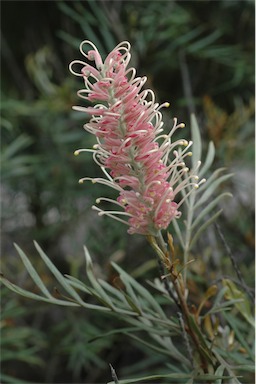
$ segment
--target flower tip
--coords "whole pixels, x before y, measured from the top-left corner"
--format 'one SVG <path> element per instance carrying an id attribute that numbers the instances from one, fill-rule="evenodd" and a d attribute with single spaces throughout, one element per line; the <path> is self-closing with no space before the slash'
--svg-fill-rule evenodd
<path id="1" fill-rule="evenodd" d="M 166 108 L 170 107 L 170 103 L 169 102 L 165 102 L 163 105 L 163 107 L 167 107 Z"/>
<path id="2" fill-rule="evenodd" d="M 83 179 L 80 179 L 78 182 L 79 184 L 83 184 Z"/>
<path id="3" fill-rule="evenodd" d="M 74 155 L 77 156 L 78 156 L 80 152 L 81 151 L 77 150 L 75 152 L 74 150 Z"/>
<path id="4" fill-rule="evenodd" d="M 181 128 L 185 128 L 185 124 L 184 123 L 180 123 L 179 126 Z"/>

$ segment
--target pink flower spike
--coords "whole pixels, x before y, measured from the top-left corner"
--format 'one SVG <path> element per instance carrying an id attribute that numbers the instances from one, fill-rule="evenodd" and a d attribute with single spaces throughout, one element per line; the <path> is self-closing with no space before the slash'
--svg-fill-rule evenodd
<path id="1" fill-rule="evenodd" d="M 83 151 L 93 152 L 93 158 L 103 171 L 106 178 L 82 178 L 81 182 L 90 180 L 94 183 L 100 183 L 113 188 L 118 194 L 116 200 L 103 197 L 96 200 L 96 205 L 103 201 L 116 205 L 116 210 L 105 211 L 97 207 L 93 206 L 100 216 L 105 215 L 115 219 L 129 226 L 128 233 L 133 234 L 151 235 L 157 236 L 160 231 L 167 228 L 173 219 L 180 217 L 181 213 L 178 209 L 183 201 L 178 199 L 178 193 L 184 191 L 185 196 L 187 186 L 200 184 L 196 175 L 197 167 L 190 173 L 185 163 L 185 158 L 191 154 L 188 150 L 192 143 L 182 139 L 172 142 L 172 136 L 177 129 L 185 127 L 183 123 L 178 124 L 176 118 L 169 134 L 163 134 L 163 123 L 160 108 L 169 106 L 169 103 L 159 104 L 155 102 L 155 96 L 152 90 L 142 90 L 147 77 L 136 77 L 136 69 L 127 67 L 131 58 L 129 42 L 123 42 L 117 45 L 108 55 L 104 62 L 95 45 L 86 39 L 80 46 L 80 51 L 89 63 L 78 60 L 74 61 L 70 64 L 70 70 L 74 75 L 83 76 L 85 87 L 77 93 L 86 103 L 91 102 L 92 106 L 72 107 L 77 110 L 89 114 L 92 119 L 83 127 L 97 138 L 93 149 Z M 83 65 L 79 74 L 72 68 Z M 84 47 L 89 46 L 88 52 Z"/>

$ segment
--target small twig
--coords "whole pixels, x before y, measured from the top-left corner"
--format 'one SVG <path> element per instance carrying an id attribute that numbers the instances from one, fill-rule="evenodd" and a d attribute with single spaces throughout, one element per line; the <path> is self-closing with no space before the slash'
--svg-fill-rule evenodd
<path id="1" fill-rule="evenodd" d="M 252 301 L 254 302 L 254 297 L 253 295 L 248 288 L 243 278 L 240 270 L 235 259 L 229 246 L 226 241 L 222 232 L 219 225 L 216 223 L 215 222 L 215 226 L 217 230 L 219 236 L 225 248 L 228 255 L 229 256 L 234 269 L 240 282 L 240 284 L 244 289 Z"/>
<path id="2" fill-rule="evenodd" d="M 179 311 L 178 313 L 178 317 L 182 331 L 182 333 L 184 340 L 186 348 L 188 352 L 190 362 L 193 369 L 195 368 L 193 356 L 192 350 L 190 345 L 186 330 L 185 331 L 185 326 L 182 314 Z"/>
<path id="3" fill-rule="evenodd" d="M 110 365 L 112 379 L 113 379 L 115 384 L 119 384 L 119 381 L 115 371 L 112 365 L 109 363 L 109 367 Z"/>

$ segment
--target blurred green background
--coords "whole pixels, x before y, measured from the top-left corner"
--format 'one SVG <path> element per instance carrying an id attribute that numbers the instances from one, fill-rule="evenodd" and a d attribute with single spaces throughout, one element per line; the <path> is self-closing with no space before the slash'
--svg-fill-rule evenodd
<path id="1" fill-rule="evenodd" d="M 140 278 L 155 276 L 156 272 L 148 262 L 152 255 L 143 237 L 126 235 L 126 228 L 108 219 L 99 218 L 90 208 L 97 196 L 115 195 L 110 190 L 89 184 L 79 185 L 77 180 L 83 176 L 101 174 L 87 153 L 73 157 L 74 149 L 93 146 L 94 140 L 82 127 L 88 117 L 71 109 L 72 105 L 82 105 L 75 94 L 82 86 L 81 80 L 72 76 L 67 69 L 71 60 L 81 58 L 78 48 L 81 40 L 92 39 L 104 57 L 121 40 L 129 40 L 132 45 L 132 65 L 137 68 L 137 74 L 148 76 L 148 86 L 154 90 L 159 102 L 169 101 L 172 107 L 163 114 L 167 131 L 171 126 L 173 116 L 186 123 L 188 138 L 190 113 L 196 113 L 205 144 L 212 140 L 217 148 L 216 167 L 224 166 L 235 175 L 225 188 L 232 192 L 235 197 L 224 205 L 224 211 L 219 224 L 249 286 L 253 286 L 254 228 L 254 1 L 231 1 L 94 1 L 87 1 L 2 1 L 1 6 L 1 140 L 2 263 L 1 270 L 11 281 L 33 290 L 33 284 L 29 281 L 13 247 L 14 241 L 29 255 L 46 283 L 53 284 L 40 263 L 33 248 L 33 238 L 37 241 L 62 272 L 83 278 L 83 244 L 87 245 L 95 261 L 97 273 L 107 279 L 111 279 L 110 259 L 119 260 L 126 269 Z M 105 382 L 111 379 L 108 363 L 112 364 L 120 375 L 149 373 L 161 367 L 162 358 L 119 335 L 114 335 L 89 342 L 95 336 L 119 326 L 118 322 L 110 322 L 97 313 L 53 307 L 28 301 L 2 289 L 2 383 L 80 383 Z M 195 251 L 205 265 L 205 281 L 215 279 L 221 274 L 235 276 L 232 266 L 213 226 L 207 233 Z"/>

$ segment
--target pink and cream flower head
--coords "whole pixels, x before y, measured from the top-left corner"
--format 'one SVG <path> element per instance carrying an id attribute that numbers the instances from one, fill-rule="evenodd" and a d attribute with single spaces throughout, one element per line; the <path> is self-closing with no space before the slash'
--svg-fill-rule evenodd
<path id="1" fill-rule="evenodd" d="M 94 44 L 87 40 L 80 44 L 80 50 L 87 62 L 76 60 L 70 64 L 70 72 L 84 79 L 85 88 L 78 92 L 79 96 L 93 103 L 93 107 L 72 107 L 76 110 L 84 112 L 91 116 L 90 122 L 83 127 L 95 136 L 97 142 L 92 149 L 81 149 L 74 151 L 76 155 L 83 151 L 92 152 L 94 160 L 102 168 L 105 178 L 91 178 L 87 177 L 80 179 L 81 183 L 88 180 L 106 185 L 115 189 L 118 195 L 116 201 L 102 196 L 96 200 L 97 205 L 102 201 L 107 201 L 116 205 L 116 210 L 105 211 L 97 206 L 93 206 L 100 216 L 107 215 L 129 226 L 128 232 L 156 236 L 160 230 L 167 228 L 171 221 L 181 215 L 179 209 L 188 192 L 187 186 L 191 185 L 198 188 L 196 172 L 200 164 L 194 169 L 189 171 L 184 160 L 186 156 L 192 156 L 188 150 L 192 143 L 185 140 L 172 141 L 172 136 L 176 129 L 185 127 L 183 123 L 178 124 L 175 117 L 173 127 L 167 135 L 163 133 L 163 124 L 160 108 L 170 106 L 167 102 L 161 105 L 155 102 L 155 96 L 152 90 L 142 89 L 147 77 L 136 77 L 136 69 L 127 67 L 131 57 L 129 42 L 122 42 L 115 47 L 103 62 L 99 52 Z M 81 71 L 77 72 L 72 69 L 78 65 L 82 66 Z M 178 195 L 183 190 L 183 197 L 177 202 Z M 88 51 L 84 50 L 86 46 L 90 46 Z M 87 63 L 94 62 L 94 66 Z"/>

